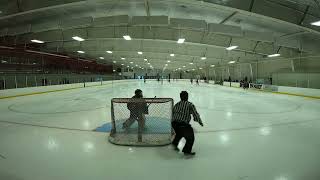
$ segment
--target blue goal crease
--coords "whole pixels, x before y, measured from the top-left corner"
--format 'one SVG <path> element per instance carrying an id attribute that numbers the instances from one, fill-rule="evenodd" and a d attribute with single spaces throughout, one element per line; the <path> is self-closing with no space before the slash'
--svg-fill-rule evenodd
<path id="1" fill-rule="evenodd" d="M 157 117 L 147 117 L 145 123 L 145 128 L 143 133 L 148 134 L 161 133 L 170 133 L 171 131 L 171 120 L 167 118 Z M 126 130 L 122 128 L 122 126 L 123 122 L 127 119 L 122 119 L 117 121 L 116 122 L 116 128 L 117 132 L 122 133 L 120 132 L 133 133 L 137 133 L 138 131 L 138 124 L 139 123 L 135 122 Z M 100 132 L 110 132 L 112 128 L 112 124 L 110 121 L 109 123 L 105 123 L 93 130 L 93 131 Z"/>

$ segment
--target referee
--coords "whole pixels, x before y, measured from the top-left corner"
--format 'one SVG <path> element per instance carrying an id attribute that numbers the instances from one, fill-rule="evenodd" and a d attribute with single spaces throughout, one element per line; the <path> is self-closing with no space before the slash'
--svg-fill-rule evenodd
<path id="1" fill-rule="evenodd" d="M 198 122 L 202 127 L 203 125 L 200 116 L 197 111 L 195 107 L 192 103 L 188 101 L 188 94 L 185 90 L 180 93 L 180 97 L 181 101 L 174 105 L 173 110 L 173 117 L 172 126 L 175 131 L 176 134 L 174 139 L 172 143 L 176 151 L 180 150 L 177 148 L 178 144 L 182 137 L 186 138 L 186 143 L 182 151 L 186 155 L 195 155 L 196 153 L 192 151 L 192 147 L 194 143 L 194 133 L 193 129 L 189 123 L 190 123 L 191 118 L 191 114 L 192 114 L 194 121 Z"/>

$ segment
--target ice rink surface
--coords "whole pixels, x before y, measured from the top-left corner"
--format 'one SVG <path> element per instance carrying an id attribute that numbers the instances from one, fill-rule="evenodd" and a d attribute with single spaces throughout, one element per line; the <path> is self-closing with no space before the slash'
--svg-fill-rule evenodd
<path id="1" fill-rule="evenodd" d="M 198 86 L 182 82 L 161 83 L 149 81 L 145 84 L 141 81 L 125 84 L 115 84 L 36 95 L 0 100 L 0 180 L 55 180 L 59 179 L 68 180 L 122 180 L 126 179 L 135 180 L 175 180 L 179 179 L 188 180 L 320 180 L 320 100 L 306 98 L 245 90 L 205 84 Z M 196 132 L 196 140 L 193 150 L 198 153 L 194 158 L 187 158 L 183 155 L 172 150 L 170 146 L 145 148 L 118 146 L 111 144 L 107 141 L 108 134 L 91 131 L 103 124 L 110 121 L 110 100 L 115 97 L 131 97 L 137 88 L 143 89 L 145 97 L 172 97 L 178 103 L 180 91 L 185 90 L 189 91 L 189 100 L 195 104 L 204 122 L 204 128 L 193 122 L 192 124 Z"/>

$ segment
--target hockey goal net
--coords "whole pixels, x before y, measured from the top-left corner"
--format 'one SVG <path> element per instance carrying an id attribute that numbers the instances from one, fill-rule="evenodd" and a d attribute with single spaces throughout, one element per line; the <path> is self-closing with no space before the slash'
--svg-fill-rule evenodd
<path id="1" fill-rule="evenodd" d="M 114 144 L 121 145 L 144 146 L 157 146 L 166 145 L 171 143 L 171 138 L 173 133 L 171 125 L 172 117 L 173 99 L 169 98 L 115 98 L 111 100 L 111 113 L 112 127 L 109 138 L 109 141 Z"/>

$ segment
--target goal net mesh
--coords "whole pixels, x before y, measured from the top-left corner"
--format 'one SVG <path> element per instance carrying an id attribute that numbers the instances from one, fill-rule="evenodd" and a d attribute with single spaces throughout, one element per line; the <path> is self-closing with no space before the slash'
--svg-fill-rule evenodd
<path id="1" fill-rule="evenodd" d="M 169 98 L 115 98 L 111 100 L 111 112 L 112 128 L 110 133 L 109 140 L 112 143 L 119 145 L 146 146 L 157 146 L 166 145 L 171 143 L 171 139 L 173 132 L 171 125 L 172 117 L 173 99 Z"/>

